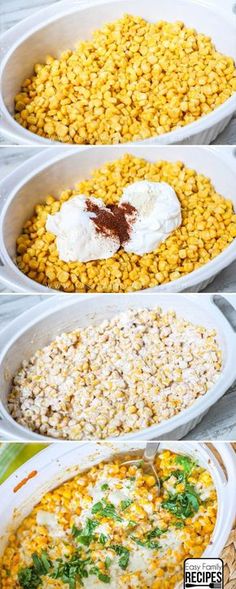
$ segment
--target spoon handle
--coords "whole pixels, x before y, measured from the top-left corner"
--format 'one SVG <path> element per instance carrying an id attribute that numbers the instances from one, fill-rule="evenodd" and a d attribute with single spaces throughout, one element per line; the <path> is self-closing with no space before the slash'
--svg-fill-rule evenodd
<path id="1" fill-rule="evenodd" d="M 218 294 L 213 296 L 213 301 L 214 303 L 222 313 L 231 325 L 232 329 L 236 332 L 236 312 L 235 308 L 226 298 L 221 295 Z"/>
<path id="2" fill-rule="evenodd" d="M 149 463 L 153 463 L 156 455 L 158 451 L 160 444 L 160 442 L 155 442 L 150 441 L 152 442 L 147 442 L 143 458 L 144 462 Z"/>

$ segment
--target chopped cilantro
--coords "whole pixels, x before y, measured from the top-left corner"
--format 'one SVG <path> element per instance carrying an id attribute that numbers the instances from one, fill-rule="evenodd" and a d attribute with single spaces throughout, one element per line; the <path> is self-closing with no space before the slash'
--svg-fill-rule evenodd
<path id="1" fill-rule="evenodd" d="M 144 540 L 142 540 L 134 536 L 131 536 L 131 538 L 137 545 L 142 546 L 142 547 L 146 545 L 146 541 Z"/>
<path id="2" fill-rule="evenodd" d="M 111 545 L 110 548 L 115 551 L 118 556 L 120 556 L 120 557 L 118 562 L 120 567 L 124 570 L 127 568 L 129 561 L 130 553 L 128 549 L 120 545 Z"/>
<path id="3" fill-rule="evenodd" d="M 109 569 L 110 565 L 111 567 L 112 560 L 108 555 L 105 560 L 105 568 L 108 569 Z"/>
<path id="4" fill-rule="evenodd" d="M 121 507 L 122 511 L 124 511 L 134 502 L 130 499 L 125 499 L 127 500 L 122 500 L 121 503 Z"/>
<path id="5" fill-rule="evenodd" d="M 54 579 L 60 579 L 64 583 L 69 585 L 69 589 L 76 589 L 78 583 L 81 585 L 83 578 L 87 578 L 89 576 L 88 565 L 92 563 L 90 557 L 82 559 L 80 551 L 75 552 L 68 561 L 64 561 L 61 559 L 57 560 L 54 566 L 54 572 L 50 576 Z"/>
<path id="6" fill-rule="evenodd" d="M 129 520 L 128 525 L 130 527 L 135 527 L 137 524 L 138 523 L 132 520 Z"/>
<path id="7" fill-rule="evenodd" d="M 42 584 L 42 576 L 47 575 L 53 579 L 59 579 L 71 589 L 76 589 L 83 585 L 83 579 L 87 578 L 94 573 L 99 580 L 105 583 L 110 583 L 111 579 L 109 575 L 100 571 L 98 567 L 93 565 L 90 555 L 83 557 L 81 550 L 77 550 L 72 556 L 66 556 L 65 559 L 59 557 L 53 564 L 44 550 L 41 555 L 33 552 L 32 559 L 33 565 L 21 569 L 18 574 L 18 578 L 19 584 L 22 589 L 38 589 Z M 80 531 L 74 526 L 74 535 L 79 539 L 86 529 L 88 534 L 92 533 L 98 523 L 91 520 L 87 520 L 85 530 Z M 112 561 L 111 557 L 106 557 L 105 562 L 105 568 L 108 570 L 111 565 Z M 83 544 L 87 545 L 86 540 Z M 88 538 L 85 533 L 85 538 Z"/>
<path id="8" fill-rule="evenodd" d="M 190 473 L 196 464 L 189 456 L 183 455 L 177 455 L 175 458 L 175 463 L 182 466 L 184 471 L 186 474 L 190 474 Z"/>
<path id="9" fill-rule="evenodd" d="M 184 526 L 184 522 L 182 521 L 178 521 L 175 523 L 175 527 L 178 528 L 183 528 Z"/>
<path id="10" fill-rule="evenodd" d="M 183 470 L 176 470 L 172 472 L 172 475 L 176 478 L 178 483 L 183 483 L 181 482 L 185 483 L 186 481 L 186 472 Z"/>
<path id="11" fill-rule="evenodd" d="M 36 589 L 42 584 L 41 582 L 41 578 L 35 571 L 34 567 L 30 565 L 30 567 L 21 568 L 18 574 L 18 579 L 20 586 L 24 589 Z"/>
<path id="12" fill-rule="evenodd" d="M 19 585 L 24 589 L 37 589 L 42 583 L 41 577 L 47 574 L 51 568 L 52 564 L 50 560 L 46 551 L 42 551 L 41 557 L 36 553 L 32 553 L 32 558 L 33 564 L 29 567 L 21 568 L 18 575 Z"/>
<path id="13" fill-rule="evenodd" d="M 99 542 L 103 545 L 105 545 L 108 540 L 108 538 L 105 534 L 101 533 L 99 537 Z"/>
<path id="14" fill-rule="evenodd" d="M 39 557 L 37 553 L 34 553 L 32 556 L 33 563 L 36 571 L 39 575 L 43 575 L 47 573 L 50 569 L 52 565 L 52 564 L 46 552 L 42 550 L 42 553 L 40 557 Z"/>
<path id="15" fill-rule="evenodd" d="M 105 517 L 113 519 L 120 522 L 122 521 L 122 519 L 116 512 L 115 506 L 111 503 L 110 503 L 105 500 L 103 500 L 93 505 L 92 509 L 92 513 L 95 514 L 99 515 L 101 517 Z"/>
<path id="16" fill-rule="evenodd" d="M 163 530 L 157 527 L 158 528 L 155 528 L 149 532 L 148 532 L 146 536 L 147 540 L 150 540 L 154 538 L 159 537 L 167 531 L 168 530 Z"/>
<path id="17" fill-rule="evenodd" d="M 94 539 L 95 538 L 93 533 L 95 529 L 99 524 L 96 520 L 89 519 L 88 518 L 84 529 L 79 529 L 74 525 L 73 524 L 72 531 L 72 535 L 75 537 L 76 541 L 84 545 L 85 546 L 89 546 L 90 544 Z"/>
<path id="18" fill-rule="evenodd" d="M 95 575 L 96 575 L 99 580 L 105 583 L 110 583 L 111 579 L 109 575 L 102 573 L 98 567 L 97 566 L 93 566 L 90 570 L 90 574 Z"/>
<path id="19" fill-rule="evenodd" d="M 159 543 L 152 540 L 150 540 L 146 542 L 145 545 L 147 548 L 155 550 L 155 549 L 159 549 L 160 548 L 160 544 Z"/>
<path id="20" fill-rule="evenodd" d="M 160 547 L 158 541 L 157 543 L 154 539 L 159 537 L 167 531 L 168 530 L 162 530 L 159 528 L 154 528 L 154 529 L 147 533 L 145 537 L 142 540 L 131 535 L 131 539 L 141 546 L 146 547 L 150 549 L 157 549 Z"/>
<path id="21" fill-rule="evenodd" d="M 170 512 L 180 519 L 185 519 L 194 515 L 199 509 L 200 503 L 200 499 L 193 486 L 187 484 L 184 493 L 173 494 L 169 494 L 169 497 L 162 503 L 162 507 Z"/>
<path id="22" fill-rule="evenodd" d="M 105 483 L 101 485 L 101 490 L 104 491 L 109 490 L 109 485 L 106 483 Z"/>
<path id="23" fill-rule="evenodd" d="M 111 579 L 110 576 L 107 575 L 101 572 L 99 572 L 98 575 L 97 574 L 99 580 L 105 583 L 110 583 Z"/>

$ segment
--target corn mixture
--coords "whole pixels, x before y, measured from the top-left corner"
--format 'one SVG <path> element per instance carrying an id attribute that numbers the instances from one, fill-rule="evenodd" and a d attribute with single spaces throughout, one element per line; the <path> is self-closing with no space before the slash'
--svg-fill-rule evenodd
<path id="1" fill-rule="evenodd" d="M 48 196 L 44 204 L 38 204 L 31 219 L 27 220 L 17 241 L 17 256 L 16 261 L 20 269 L 32 279 L 50 288 L 67 292 L 123 292 L 134 291 L 163 284 L 181 277 L 204 265 L 223 251 L 236 237 L 236 218 L 232 202 L 218 194 L 208 178 L 186 167 L 180 162 L 158 161 L 154 163 L 127 154 L 120 159 L 94 170 L 91 178 L 76 185 L 74 189 L 63 192 L 58 200 L 53 196 Z M 78 193 L 102 198 L 105 204 L 117 204 L 125 187 L 138 180 L 147 180 L 169 183 L 175 191 L 181 203 L 182 215 L 182 224 L 153 252 L 140 256 L 124 252 L 122 248 L 111 258 L 104 260 L 97 260 L 85 263 L 73 262 L 66 263 L 60 260 L 57 251 L 55 235 L 47 232 L 45 227 L 48 214 L 53 214 L 60 210 L 62 203 Z"/>
<path id="2" fill-rule="evenodd" d="M 126 434 L 159 423 L 172 417 L 191 405 L 198 398 L 202 396 L 213 386 L 219 375 L 222 365 L 221 353 L 216 337 L 216 332 L 191 323 L 178 316 L 172 311 L 163 312 L 160 308 L 153 309 L 129 310 L 99 324 L 59 336 L 48 346 L 40 350 L 28 361 L 24 361 L 22 367 L 15 376 L 8 400 L 8 407 L 14 419 L 21 424 L 36 432 L 54 437 L 73 439 L 104 438 Z"/>
<path id="3" fill-rule="evenodd" d="M 163 450 L 157 458 L 156 467 L 161 480 L 161 491 L 159 496 L 155 478 L 143 470 L 141 459 L 138 465 L 122 465 L 119 459 L 98 465 L 70 480 L 54 490 L 47 493 L 15 532 L 11 534 L 8 545 L 3 556 L 0 576 L 2 589 L 67 588 L 102 589 L 107 586 L 111 589 L 174 589 L 183 576 L 183 562 L 186 557 L 199 558 L 209 543 L 215 526 L 217 510 L 217 496 L 210 473 L 201 467 L 190 457 Z"/>
<path id="4" fill-rule="evenodd" d="M 186 27 L 182 22 L 171 23 L 163 21 L 151 24 L 138 16 L 124 15 L 124 17 L 109 24 L 94 33 L 91 40 L 80 42 L 76 49 L 64 51 L 59 58 L 48 56 L 44 64 L 35 64 L 34 74 L 23 82 L 20 93 L 15 97 L 16 120 L 24 127 L 41 136 L 66 143 L 87 144 L 112 144 L 145 139 L 171 131 L 193 122 L 212 111 L 227 100 L 236 89 L 235 67 L 233 59 L 218 52 L 215 48 L 211 38 Z"/>

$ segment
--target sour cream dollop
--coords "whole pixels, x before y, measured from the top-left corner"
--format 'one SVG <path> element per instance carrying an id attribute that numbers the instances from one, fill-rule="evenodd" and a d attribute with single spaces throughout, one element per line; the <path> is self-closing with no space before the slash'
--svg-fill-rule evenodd
<path id="1" fill-rule="evenodd" d="M 78 195 L 63 203 L 59 212 L 52 215 L 48 215 L 46 226 L 47 231 L 56 235 L 56 244 L 60 260 L 67 262 L 76 262 L 74 261 L 86 262 L 98 259 L 106 259 L 112 257 L 120 247 L 120 242 L 119 237 L 113 225 L 113 215 L 100 198 L 88 197 L 84 195 Z"/>
<path id="2" fill-rule="evenodd" d="M 46 230 L 56 235 L 56 244 L 60 260 L 67 262 L 85 262 L 112 257 L 121 246 L 127 252 L 136 254 L 141 256 L 155 250 L 181 223 L 181 210 L 180 203 L 175 192 L 171 186 L 164 182 L 139 181 L 131 184 L 125 188 L 118 205 L 108 208 L 100 198 L 88 197 L 82 194 L 73 197 L 63 204 L 59 212 L 48 216 L 46 224 Z"/>
<path id="3" fill-rule="evenodd" d="M 123 193 L 118 206 L 127 205 L 132 205 L 136 210 L 136 215 L 134 220 L 130 226 L 129 238 L 123 245 L 124 250 L 130 253 L 134 253 L 140 255 L 154 251 L 174 230 L 180 226 L 181 222 L 181 207 L 177 196 L 174 190 L 168 183 L 164 182 L 139 181 L 131 184 L 124 189 Z"/>

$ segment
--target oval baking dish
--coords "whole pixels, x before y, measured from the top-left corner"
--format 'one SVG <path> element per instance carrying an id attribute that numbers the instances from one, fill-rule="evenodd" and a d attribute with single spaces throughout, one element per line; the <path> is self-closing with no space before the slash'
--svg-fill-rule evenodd
<path id="1" fill-rule="evenodd" d="M 13 439 L 20 440 L 49 440 L 50 438 L 31 431 L 16 422 L 9 413 L 7 405 L 7 399 L 12 379 L 21 365 L 23 360 L 28 360 L 39 349 L 51 342 L 55 337 L 63 332 L 98 324 L 127 309 L 152 308 L 159 306 L 165 311 L 171 309 L 181 316 L 193 323 L 216 330 L 218 343 L 222 351 L 223 365 L 222 370 L 216 382 L 204 396 L 195 401 L 192 405 L 175 416 L 159 424 L 121 436 L 118 439 L 181 439 L 198 424 L 209 409 L 227 390 L 236 378 L 235 355 L 235 334 L 225 318 L 213 302 L 213 298 L 208 295 L 198 298 L 194 295 L 172 295 L 131 294 L 121 295 L 75 295 L 69 299 L 63 295 L 50 298 L 22 315 L 0 334 L 0 388 L 1 392 L 0 413 L 2 420 L 0 424 L 0 433 Z"/>
<path id="2" fill-rule="evenodd" d="M 81 472 L 88 469 L 104 460 L 111 460 L 117 453 L 117 444 L 106 445 L 97 443 L 80 445 L 72 443 L 68 446 L 67 444 L 53 444 L 41 452 L 18 469 L 0 488 L 0 499 L 4 509 L 1 517 L 0 532 L 0 555 L 4 551 L 11 531 L 15 530 L 46 493 Z M 217 494 L 218 510 L 216 524 L 210 543 L 203 554 L 205 558 L 217 558 L 221 553 L 234 523 L 236 504 L 235 494 L 236 470 L 236 456 L 230 444 L 216 444 L 209 448 L 204 443 L 197 443 L 183 442 L 176 444 L 165 442 L 160 445 L 160 451 L 168 450 L 187 455 L 196 460 L 199 465 L 209 471 L 212 477 Z M 131 444 L 123 443 L 119 445 L 119 455 L 138 450 L 143 451 L 144 443 L 135 442 Z M 24 478 L 27 482 L 23 486 L 18 486 Z M 33 472 L 35 477 L 29 478 L 29 474 Z M 181 589 L 182 583 L 178 584 L 176 589 Z"/>
<path id="3" fill-rule="evenodd" d="M 2 66 L 0 109 L 2 113 L 2 129 L 3 133 L 17 143 L 41 145 L 52 145 L 52 141 L 38 136 L 20 126 L 14 119 L 14 96 L 19 92 L 22 81 L 32 73 L 33 65 L 44 61 L 46 54 L 58 56 L 65 49 L 72 48 L 77 41 L 90 38 L 93 31 L 106 23 L 121 17 L 124 13 L 128 13 L 140 16 L 149 21 L 154 22 L 158 20 L 177 21 L 183 21 L 186 25 L 210 36 L 219 51 L 236 59 L 235 37 L 236 28 L 233 16 L 233 3 L 228 0 L 224 2 L 223 9 L 220 0 L 207 0 L 204 4 L 198 0 L 163 0 L 158 3 L 158 10 L 155 0 L 121 0 L 113 2 L 98 0 L 87 2 L 58 2 L 55 14 L 55 7 L 51 6 L 22 22 L 3 35 L 1 43 L 4 55 Z M 206 116 L 184 127 L 144 141 L 142 143 L 174 144 L 178 143 L 209 144 L 224 128 L 232 116 L 236 105 L 236 96 L 232 95 L 226 102 Z"/>
<path id="4" fill-rule="evenodd" d="M 47 293 L 56 291 L 39 284 L 22 273 L 14 262 L 16 253 L 16 239 L 20 235 L 24 222 L 31 217 L 35 205 L 45 200 L 48 194 L 59 195 L 62 190 L 72 187 L 74 183 L 89 176 L 94 168 L 101 166 L 105 162 L 115 160 L 127 152 L 127 147 L 121 146 L 83 148 L 69 147 L 56 147 L 44 150 L 21 166 L 1 183 L 0 188 L 2 197 L 0 204 L 0 256 L 2 263 L 0 267 L 0 280 L 13 291 Z M 148 161 L 167 160 L 174 162 L 181 160 L 188 166 L 209 177 L 212 181 L 216 190 L 226 198 L 233 202 L 236 210 L 236 196 L 235 192 L 236 174 L 234 152 L 230 153 L 222 148 L 187 146 L 138 146 L 129 148 L 128 152 L 135 156 L 147 159 Z M 236 239 L 218 256 L 200 268 L 182 277 L 165 284 L 144 291 L 153 292 L 166 291 L 164 292 L 197 291 L 202 290 L 218 273 L 236 259 Z"/>

